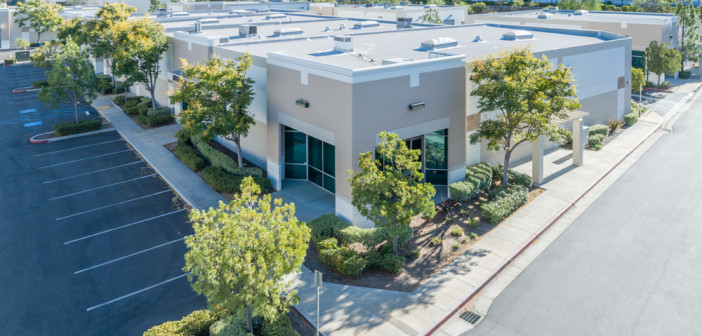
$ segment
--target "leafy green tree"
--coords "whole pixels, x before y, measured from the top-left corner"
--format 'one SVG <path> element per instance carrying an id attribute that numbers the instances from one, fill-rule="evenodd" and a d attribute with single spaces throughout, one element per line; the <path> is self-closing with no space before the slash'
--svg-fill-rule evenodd
<path id="1" fill-rule="evenodd" d="M 63 21 L 63 20 L 59 13 L 63 6 L 50 3 L 50 2 L 42 0 L 28 0 L 25 2 L 17 2 L 17 10 L 20 15 L 16 17 L 15 22 L 22 27 L 28 27 L 34 30 L 37 34 L 37 43 L 41 41 L 41 34 L 46 32 L 55 31 L 59 28 Z"/>
<path id="2" fill-rule="evenodd" d="M 83 20 L 80 18 L 74 18 L 69 20 L 65 20 L 58 29 L 57 36 L 59 41 L 66 41 L 66 39 L 70 37 L 76 44 L 81 45 L 86 44 L 86 32 L 83 25 Z"/>
<path id="3" fill-rule="evenodd" d="M 666 12 L 670 7 L 670 1 L 666 0 L 635 0 L 632 2 L 632 6 L 638 10 L 636 11 L 649 12 Z"/>
<path id="4" fill-rule="evenodd" d="M 188 101 L 188 107 L 178 115 L 185 131 L 191 134 L 202 134 L 204 139 L 208 141 L 217 136 L 223 136 L 235 142 L 237 149 L 238 162 L 239 166 L 243 166 L 243 160 L 241 146 L 241 138 L 247 135 L 251 126 L 256 122 L 247 110 L 254 97 L 253 87 L 254 81 L 246 75 L 252 63 L 250 54 L 245 54 L 234 61 L 217 57 L 211 58 L 202 65 L 188 65 L 186 62 L 181 70 L 186 80 L 181 80 L 180 86 L 170 97 L 170 102 L 174 104 L 184 101 Z"/>
<path id="5" fill-rule="evenodd" d="M 397 238 L 400 232 L 407 228 L 415 215 L 423 214 L 428 217 L 433 217 L 435 213 L 435 206 L 432 198 L 435 194 L 435 189 L 430 183 L 422 182 L 425 176 L 421 171 L 422 163 L 418 160 L 422 150 L 410 150 L 404 141 L 400 139 L 396 133 L 381 132 L 379 136 L 382 141 L 376 150 L 377 156 L 375 160 L 371 152 L 362 153 L 359 157 L 359 164 L 360 172 L 356 173 L 349 171 L 352 190 L 352 204 L 361 214 L 374 222 L 378 227 L 387 227 L 392 238 L 393 253 L 397 254 Z"/>
<path id="6" fill-rule="evenodd" d="M 102 58 L 110 69 L 110 73 L 114 74 L 115 69 L 113 60 L 115 56 L 119 51 L 120 46 L 117 37 L 119 33 L 120 23 L 126 22 L 132 12 L 137 12 L 135 7 L 123 3 L 118 3 L 114 4 L 107 4 L 100 9 L 95 15 L 95 19 L 90 20 L 85 24 L 86 28 L 86 42 L 89 51 L 94 58 Z M 115 76 L 113 76 L 113 88 L 115 85 Z"/>
<path id="7" fill-rule="evenodd" d="M 555 120 L 567 117 L 567 112 L 580 108 L 580 103 L 575 99 L 576 93 L 570 69 L 561 64 L 554 68 L 545 56 L 541 59 L 534 57 L 526 47 L 495 57 L 473 62 L 472 78 L 474 85 L 471 95 L 479 97 L 478 106 L 480 113 L 491 114 L 497 112 L 497 118 L 492 118 L 482 121 L 477 131 L 470 136 L 470 143 L 475 144 L 487 139 L 488 150 L 504 150 L 503 186 L 508 184 L 508 170 L 510 157 L 515 148 L 525 142 L 537 140 L 541 136 L 548 136 L 551 141 L 563 143 L 569 132 L 555 124 Z"/>
<path id="8" fill-rule="evenodd" d="M 480 14 L 485 12 L 487 7 L 485 3 L 483 2 L 476 2 L 478 3 L 473 3 L 470 7 L 470 12 L 473 14 Z"/>
<path id="9" fill-rule="evenodd" d="M 678 18 L 680 29 L 680 40 L 681 70 L 684 70 L 684 61 L 690 61 L 695 62 L 700 59 L 700 50 L 697 45 L 699 38 L 697 31 L 697 11 L 691 2 L 687 5 L 682 2 L 678 2 L 675 8 L 675 14 Z"/>
<path id="10" fill-rule="evenodd" d="M 558 0 L 558 7 L 568 10 L 576 10 L 580 9 L 589 10 L 600 10 L 601 5 L 603 0 Z"/>
<path id="11" fill-rule="evenodd" d="M 645 87 L 645 77 L 642 69 L 636 68 L 632 68 L 631 75 L 632 91 L 640 91 L 640 90 L 644 85 Z"/>
<path id="12" fill-rule="evenodd" d="M 298 301 L 296 291 L 290 291 L 283 279 L 285 275 L 299 271 L 305 257 L 310 237 L 309 228 L 296 219 L 294 203 L 283 204 L 281 199 L 272 200 L 270 195 L 259 196 L 260 190 L 251 177 L 246 177 L 242 183 L 242 192 L 228 204 L 220 203 L 218 209 L 194 210 L 190 213 L 190 219 L 193 224 L 194 234 L 184 239 L 189 251 L 185 254 L 185 272 L 190 272 L 188 278 L 195 292 L 205 295 L 212 310 L 246 314 L 248 332 L 253 332 L 252 319 L 253 314 L 260 315 L 269 320 L 274 320 L 291 305 Z"/>
<path id="13" fill-rule="evenodd" d="M 669 73 L 673 73 L 679 71 L 681 66 L 681 54 L 676 50 L 669 47 L 671 46 L 667 43 L 660 45 L 655 41 L 651 41 L 649 45 L 646 49 L 646 66 L 647 70 L 658 75 L 657 85 L 660 85 L 660 78 L 662 74 Z"/>
<path id="14" fill-rule="evenodd" d="M 152 12 L 156 12 L 161 4 L 161 1 L 159 0 L 150 0 L 150 6 L 149 11 Z"/>
<path id="15" fill-rule="evenodd" d="M 419 18 L 421 22 L 425 23 L 436 24 L 442 24 L 443 22 L 439 16 L 438 11 L 433 8 L 430 8 Z"/>
<path id="16" fill-rule="evenodd" d="M 73 103 L 75 110 L 76 124 L 78 121 L 78 104 L 83 100 L 89 103 L 96 97 L 96 80 L 92 63 L 88 60 L 88 55 L 85 51 L 81 51 L 78 45 L 68 38 L 65 43 L 60 49 L 53 63 L 53 67 L 48 73 L 48 85 L 40 90 L 38 95 L 41 101 L 50 106 L 55 107 L 64 102 L 69 102 Z"/>
<path id="17" fill-rule="evenodd" d="M 60 44 L 53 42 L 45 42 L 42 46 L 38 48 L 33 50 L 30 54 L 30 58 L 32 62 L 33 66 L 45 69 L 51 69 L 53 62 L 59 54 L 60 50 Z"/>
<path id="18" fill-rule="evenodd" d="M 25 50 L 30 46 L 30 42 L 25 39 L 21 38 L 19 38 L 15 40 L 15 42 L 16 46 Z"/>
<path id="19" fill-rule="evenodd" d="M 511 8 L 516 10 L 524 6 L 524 1 L 522 0 L 512 0 L 512 3 Z"/>

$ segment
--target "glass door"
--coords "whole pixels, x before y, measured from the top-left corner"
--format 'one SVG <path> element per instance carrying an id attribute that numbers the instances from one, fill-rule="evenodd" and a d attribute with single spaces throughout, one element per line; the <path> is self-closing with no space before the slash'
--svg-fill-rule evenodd
<path id="1" fill-rule="evenodd" d="M 335 147 L 318 139 L 289 127 L 285 126 L 284 131 L 284 149 L 285 179 L 291 179 L 308 180 L 313 183 L 332 193 L 335 193 Z"/>
<path id="2" fill-rule="evenodd" d="M 285 173 L 285 178 L 292 179 L 298 179 L 307 180 L 307 135 L 294 129 L 285 126 L 284 133 L 284 143 L 285 147 L 284 151 Z"/>

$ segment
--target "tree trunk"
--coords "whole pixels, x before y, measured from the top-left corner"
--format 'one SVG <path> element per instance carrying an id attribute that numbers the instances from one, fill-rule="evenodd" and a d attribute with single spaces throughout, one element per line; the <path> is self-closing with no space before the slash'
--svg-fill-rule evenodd
<path id="1" fill-rule="evenodd" d="M 508 178 L 508 167 L 511 154 L 511 150 L 506 150 L 505 153 L 504 161 L 503 178 L 503 186 L 507 186 L 509 181 Z"/>
<path id="2" fill-rule="evenodd" d="M 253 319 L 252 312 L 252 306 L 250 303 L 246 308 L 246 316 L 247 330 L 248 332 L 253 334 L 253 328 L 252 317 Z"/>
<path id="3" fill-rule="evenodd" d="M 393 249 L 393 254 L 398 255 L 397 244 L 397 235 L 393 235 L 392 239 Z"/>
<path id="4" fill-rule="evenodd" d="M 151 95 L 152 103 L 152 111 L 154 111 L 156 110 L 155 93 L 155 85 L 151 85 L 151 86 L 149 89 Z"/>
<path id="5" fill-rule="evenodd" d="M 684 65 L 685 57 L 684 53 L 685 43 L 685 25 L 683 22 L 681 32 L 681 38 L 680 40 L 681 44 L 680 48 L 681 60 L 681 66 L 680 71 L 683 71 L 684 69 Z"/>
<path id="6" fill-rule="evenodd" d="M 657 82 L 657 86 L 660 86 L 660 77 L 663 73 L 659 74 L 658 75 Z"/>
<path id="7" fill-rule="evenodd" d="M 77 100 L 74 100 L 74 107 L 75 113 L 76 125 L 78 122 L 78 113 L 77 104 L 78 106 Z"/>
<path id="8" fill-rule="evenodd" d="M 234 138 L 237 150 L 237 155 L 238 163 L 239 167 L 243 167 L 243 162 L 242 151 L 240 142 L 241 138 L 239 135 L 234 136 Z"/>
<path id="9" fill-rule="evenodd" d="M 40 31 L 37 31 L 37 37 L 38 35 L 37 39 L 37 43 L 40 43 L 40 39 L 41 33 Z"/>

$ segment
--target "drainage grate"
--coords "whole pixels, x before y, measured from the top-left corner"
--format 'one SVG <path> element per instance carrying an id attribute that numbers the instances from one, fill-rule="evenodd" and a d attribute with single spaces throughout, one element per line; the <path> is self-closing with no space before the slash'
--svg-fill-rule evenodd
<path id="1" fill-rule="evenodd" d="M 470 311 L 467 311 L 459 315 L 460 318 L 474 325 L 483 317 L 479 315 Z"/>

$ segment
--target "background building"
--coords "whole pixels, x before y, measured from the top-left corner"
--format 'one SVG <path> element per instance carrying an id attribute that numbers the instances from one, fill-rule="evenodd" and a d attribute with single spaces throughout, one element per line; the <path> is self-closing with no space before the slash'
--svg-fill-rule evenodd
<path id="1" fill-rule="evenodd" d="M 319 15 L 334 16 L 352 18 L 375 20 L 387 20 L 394 21 L 400 18 L 411 18 L 413 23 L 421 23 L 420 17 L 426 14 L 429 9 L 434 9 L 438 14 L 443 24 L 458 25 L 468 23 L 468 6 L 462 6 L 410 5 L 404 2 L 402 5 L 388 4 L 374 5 L 370 6 L 366 5 L 339 5 L 336 3 L 310 3 L 310 11 Z"/>

